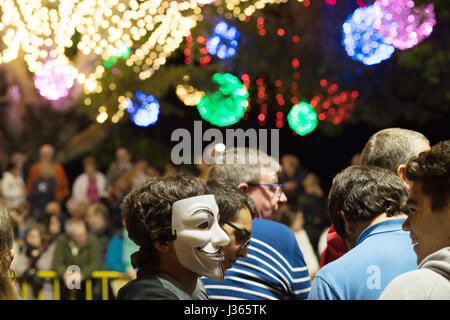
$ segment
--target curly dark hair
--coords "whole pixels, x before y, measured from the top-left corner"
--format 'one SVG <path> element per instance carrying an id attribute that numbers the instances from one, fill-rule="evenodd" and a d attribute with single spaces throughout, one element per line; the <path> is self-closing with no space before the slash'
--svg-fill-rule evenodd
<path id="1" fill-rule="evenodd" d="M 387 169 L 373 166 L 354 165 L 349 167 L 337 174 L 333 180 L 328 199 L 328 211 L 332 222 L 338 235 L 345 239 L 345 226 L 344 221 L 339 212 L 342 210 L 348 220 L 357 222 L 368 221 L 385 212 L 389 216 L 394 216 L 403 213 L 407 213 L 407 189 L 401 180 L 391 171 Z"/>
<path id="2" fill-rule="evenodd" d="M 406 166 L 406 178 L 411 181 L 423 182 L 422 189 L 423 193 L 431 197 L 432 209 L 437 210 L 441 209 L 446 205 L 449 200 L 450 194 L 450 140 L 446 140 L 434 145 L 429 151 L 423 152 L 409 160 Z"/>
<path id="3" fill-rule="evenodd" d="M 253 200 L 244 193 L 240 191 L 232 185 L 223 183 L 214 180 L 210 180 L 206 183 L 210 191 L 214 196 L 218 206 L 221 219 L 228 221 L 232 221 L 235 216 L 239 210 L 245 207 L 250 211 L 252 218 L 254 218 L 256 214 L 256 206 Z"/>
<path id="4" fill-rule="evenodd" d="M 18 293 L 17 288 L 11 277 L 9 268 L 11 263 L 11 259 L 9 253 L 13 246 L 14 237 L 13 226 L 13 221 L 11 216 L 6 208 L 0 205 L 0 300 L 15 300 L 20 299 Z"/>
<path id="5" fill-rule="evenodd" d="M 172 240 L 171 217 L 173 203 L 181 199 L 208 194 L 208 189 L 205 182 L 201 178 L 185 175 L 175 175 L 171 176 L 151 178 L 136 189 L 130 192 L 124 199 L 122 205 L 122 213 L 130 239 L 141 247 L 139 252 L 132 257 L 133 266 L 136 268 L 141 268 L 150 264 L 157 260 L 158 254 L 154 246 L 154 241 L 158 241 L 162 243 Z"/>

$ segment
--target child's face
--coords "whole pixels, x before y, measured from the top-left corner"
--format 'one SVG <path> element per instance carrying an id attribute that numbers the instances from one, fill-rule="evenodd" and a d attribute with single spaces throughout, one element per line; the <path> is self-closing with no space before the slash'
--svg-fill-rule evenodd
<path id="1" fill-rule="evenodd" d="M 37 229 L 33 229 L 29 231 L 26 238 L 26 242 L 31 246 L 34 247 L 40 247 L 42 240 L 39 232 Z"/>

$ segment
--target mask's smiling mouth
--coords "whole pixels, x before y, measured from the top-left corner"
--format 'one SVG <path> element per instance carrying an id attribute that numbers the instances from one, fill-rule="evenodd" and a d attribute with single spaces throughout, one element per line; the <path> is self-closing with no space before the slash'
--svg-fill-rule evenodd
<path id="1" fill-rule="evenodd" d="M 221 261 L 225 260 L 224 259 L 224 252 L 223 247 L 220 247 L 219 249 L 214 252 L 209 252 L 205 251 L 203 248 L 197 248 L 198 251 L 205 255 L 209 258 L 213 259 L 215 258 Z"/>

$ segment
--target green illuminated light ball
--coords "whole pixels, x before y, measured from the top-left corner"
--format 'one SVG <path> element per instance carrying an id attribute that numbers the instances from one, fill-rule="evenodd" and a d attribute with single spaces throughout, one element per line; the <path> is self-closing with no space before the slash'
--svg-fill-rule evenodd
<path id="1" fill-rule="evenodd" d="M 212 124 L 220 127 L 227 126 L 237 123 L 243 116 L 247 109 L 248 103 L 247 99 L 248 93 L 246 88 L 238 79 L 238 78 L 228 73 L 223 74 L 215 73 L 212 78 L 214 83 L 218 84 L 218 91 L 206 93 L 197 105 L 197 108 L 202 118 L 206 121 Z"/>
<path id="2" fill-rule="evenodd" d="M 301 102 L 293 106 L 287 117 L 287 120 L 289 124 L 290 128 L 300 135 L 303 136 L 313 131 L 316 127 L 318 122 L 317 115 L 313 107 L 309 104 L 305 102 Z"/>

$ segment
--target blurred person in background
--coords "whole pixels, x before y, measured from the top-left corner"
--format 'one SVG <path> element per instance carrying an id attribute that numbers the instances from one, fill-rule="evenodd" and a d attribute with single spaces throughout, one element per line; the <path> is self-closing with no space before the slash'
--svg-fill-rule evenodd
<path id="1" fill-rule="evenodd" d="M 61 291 L 61 299 L 69 299 L 71 291 L 74 292 L 77 299 L 85 299 L 86 279 L 89 278 L 93 271 L 101 269 L 101 258 L 100 243 L 96 236 L 89 234 L 83 221 L 76 219 L 71 219 L 66 222 L 65 229 L 65 234 L 61 234 L 57 239 L 53 259 L 53 269 L 62 280 Z M 93 294 L 95 298 L 99 297 L 100 291 L 99 282 L 93 281 Z M 71 289 L 70 286 L 79 284 L 80 289 Z M 73 270 L 77 271 L 74 278 Z M 72 267 L 79 268 L 79 272 Z"/>
<path id="2" fill-rule="evenodd" d="M 8 210 L 13 220 L 13 226 L 16 239 L 17 238 L 23 239 L 25 235 L 25 232 L 28 227 L 36 221 L 30 215 L 30 207 L 28 203 L 22 203 L 19 207 Z"/>
<path id="3" fill-rule="evenodd" d="M 331 223 L 327 211 L 327 199 L 321 187 L 319 178 L 316 173 L 311 172 L 306 175 L 302 183 L 303 185 L 304 193 L 299 195 L 298 198 L 297 203 L 301 208 L 305 222 L 304 229 L 308 235 L 315 252 L 319 252 L 318 247 L 319 239 L 322 233 L 326 228 L 330 227 Z"/>
<path id="4" fill-rule="evenodd" d="M 109 187 L 109 191 L 106 197 L 101 199 L 101 203 L 105 204 L 108 208 L 110 215 L 109 221 L 114 228 L 118 229 L 122 228 L 121 208 L 120 206 L 125 195 L 129 192 L 127 183 L 126 179 L 122 176 L 115 181 L 114 184 Z"/>
<path id="5" fill-rule="evenodd" d="M 31 215 L 35 220 L 39 220 L 43 216 L 45 212 L 45 208 L 48 203 L 55 201 L 54 197 L 56 188 L 56 181 L 53 166 L 49 163 L 44 163 L 40 165 L 40 176 L 35 180 L 33 184 L 30 192 L 28 196 L 31 204 Z"/>
<path id="6" fill-rule="evenodd" d="M 86 220 L 88 228 L 88 232 L 96 236 L 100 243 L 101 259 L 102 268 L 105 268 L 106 264 L 106 254 L 108 247 L 110 241 L 114 235 L 115 231 L 112 227 L 109 222 L 109 210 L 104 204 L 100 203 L 95 203 L 90 205 L 87 209 Z"/>
<path id="7" fill-rule="evenodd" d="M 67 202 L 66 203 L 66 208 L 69 215 L 70 219 L 78 219 L 83 221 L 87 220 L 86 219 L 87 210 L 89 206 L 89 200 L 86 195 L 80 195 L 78 196 L 69 198 Z"/>
<path id="8" fill-rule="evenodd" d="M 143 158 L 139 158 L 133 163 L 133 167 L 122 175 L 121 178 L 125 179 L 127 183 L 127 190 L 129 191 L 133 190 L 149 179 L 150 177 L 148 170 L 149 166 L 147 160 Z"/>
<path id="9" fill-rule="evenodd" d="M 62 204 L 67 197 L 69 196 L 70 192 L 70 184 L 65 171 L 62 165 L 54 161 L 54 155 L 55 151 L 53 147 L 49 144 L 45 144 L 40 147 L 39 152 L 39 162 L 34 163 L 31 167 L 26 182 L 27 194 L 30 195 L 32 191 L 33 187 L 38 179 L 42 177 L 43 164 L 47 168 L 45 169 L 47 178 L 52 171 L 52 175 L 55 181 L 53 196 L 52 200 L 56 201 Z"/>
<path id="10" fill-rule="evenodd" d="M 13 221 L 6 207 L 0 206 L 0 300 L 18 300 L 20 299 L 18 287 L 12 277 L 10 266 L 14 258 L 14 250 L 13 248 L 14 240 Z"/>
<path id="11" fill-rule="evenodd" d="M 129 151 L 125 147 L 121 147 L 116 150 L 115 157 L 115 161 L 111 163 L 108 167 L 106 175 L 107 181 L 107 186 L 108 188 L 114 185 L 118 178 L 122 176 L 122 175 L 133 167 L 131 160 L 131 155 Z"/>
<path id="12" fill-rule="evenodd" d="M 299 194 L 301 194 L 304 192 L 302 183 L 304 179 L 308 172 L 300 165 L 300 162 L 297 156 L 290 154 L 286 154 L 281 157 L 281 170 L 279 176 L 279 183 L 283 184 L 283 190 L 287 198 L 289 203 L 295 203 Z"/>
<path id="13" fill-rule="evenodd" d="M 0 197 L 4 199 L 8 208 L 16 208 L 22 203 L 26 202 L 26 189 L 22 174 L 22 168 L 23 164 L 19 165 L 11 159 L 0 181 Z"/>
<path id="14" fill-rule="evenodd" d="M 106 196 L 107 194 L 106 178 L 104 174 L 97 170 L 97 162 L 95 158 L 91 156 L 83 158 L 83 166 L 84 172 L 77 177 L 74 182 L 72 188 L 72 197 L 77 197 L 82 195 L 86 195 L 88 199 L 90 204 L 98 202 L 101 198 Z"/>
<path id="15" fill-rule="evenodd" d="M 48 241 L 48 232 L 43 224 L 35 223 L 26 230 L 24 241 L 20 243 L 16 251 L 15 258 L 11 266 L 12 268 L 22 280 L 28 283 L 28 287 L 27 298 L 31 300 L 36 300 L 40 291 L 42 290 L 43 298 L 47 300 L 53 299 L 53 289 L 51 280 L 45 280 L 37 276 L 37 271 L 47 271 L 52 269 L 53 257 L 55 246 Z"/>

